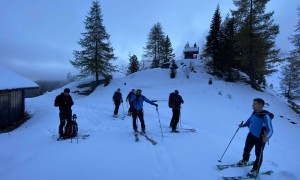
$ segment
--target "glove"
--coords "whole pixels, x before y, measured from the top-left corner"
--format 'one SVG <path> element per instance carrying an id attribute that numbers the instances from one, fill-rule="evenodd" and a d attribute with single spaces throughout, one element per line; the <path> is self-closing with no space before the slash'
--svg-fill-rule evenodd
<path id="1" fill-rule="evenodd" d="M 153 104 L 157 107 L 158 107 L 158 104 Z"/>

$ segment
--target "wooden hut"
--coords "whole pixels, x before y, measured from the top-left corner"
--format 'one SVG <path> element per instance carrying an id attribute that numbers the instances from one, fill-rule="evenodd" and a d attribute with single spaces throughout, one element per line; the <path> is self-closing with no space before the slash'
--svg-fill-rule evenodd
<path id="1" fill-rule="evenodd" d="M 198 54 L 199 54 L 199 46 L 198 48 L 196 44 L 195 43 L 193 47 L 191 47 L 188 45 L 186 45 L 183 52 L 184 54 L 184 59 L 196 59 Z"/>
<path id="2" fill-rule="evenodd" d="M 36 83 L 29 80 L 19 75 L 0 66 L 0 129 L 3 129 L 11 125 L 15 122 L 20 120 L 20 119 L 24 117 L 25 113 L 25 89 L 34 89 L 39 87 Z"/>

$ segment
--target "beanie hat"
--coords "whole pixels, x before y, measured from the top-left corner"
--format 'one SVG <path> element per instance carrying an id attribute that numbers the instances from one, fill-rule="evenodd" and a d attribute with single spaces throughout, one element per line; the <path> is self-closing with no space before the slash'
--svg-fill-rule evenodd
<path id="1" fill-rule="evenodd" d="M 64 93 L 70 93 L 70 89 L 69 88 L 65 88 L 64 91 Z"/>

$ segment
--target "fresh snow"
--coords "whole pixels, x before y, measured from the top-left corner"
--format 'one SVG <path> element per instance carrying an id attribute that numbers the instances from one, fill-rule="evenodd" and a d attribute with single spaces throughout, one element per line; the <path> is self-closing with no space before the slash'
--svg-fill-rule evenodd
<path id="1" fill-rule="evenodd" d="M 273 121 L 274 133 L 264 152 L 264 160 L 261 171 L 274 170 L 274 175 L 260 177 L 265 180 L 293 180 L 300 179 L 299 169 L 300 165 L 300 146 L 299 139 L 300 135 L 299 116 L 290 109 L 282 99 L 269 89 L 266 93 L 253 90 L 250 86 L 243 83 L 228 83 L 210 76 L 206 73 L 200 60 L 194 60 L 196 73 L 191 73 L 189 80 L 184 73 L 183 66 L 179 65 L 178 73 L 175 79 L 169 79 L 169 69 L 154 69 L 141 71 L 125 77 L 113 79 L 107 87 L 99 86 L 89 97 L 71 93 L 74 100 L 73 113 L 77 114 L 80 133 L 90 134 L 89 138 L 78 142 L 67 140 L 58 142 L 52 135 L 57 134 L 59 124 L 58 109 L 54 107 L 54 100 L 67 86 L 73 92 L 77 90 L 76 86 L 84 82 L 80 81 L 71 83 L 60 89 L 45 94 L 36 98 L 26 99 L 26 110 L 32 114 L 32 118 L 17 129 L 9 133 L 0 134 L 0 174 L 1 180 L 63 180 L 67 179 L 78 180 L 171 180 L 206 180 L 221 179 L 221 176 L 245 175 L 252 167 L 234 168 L 218 171 L 216 164 L 230 164 L 239 161 L 242 157 L 245 139 L 248 133 L 248 128 L 241 128 L 236 135 L 223 158 L 222 163 L 218 162 L 242 120 L 246 121 L 252 112 L 252 100 L 257 97 L 263 98 L 267 103 L 265 109 L 275 114 Z M 157 141 L 157 145 L 153 145 L 140 135 L 140 142 L 135 142 L 132 127 L 132 118 L 127 116 L 124 120 L 112 119 L 113 107 L 112 95 L 117 88 L 121 88 L 123 95 L 124 103 L 119 110 L 120 114 L 126 113 L 128 108 L 125 98 L 132 88 L 141 88 L 145 96 L 151 100 L 159 100 L 158 113 L 154 106 L 144 102 L 144 111 L 147 135 Z M 195 133 L 170 133 L 169 125 L 172 112 L 167 103 L 169 93 L 178 89 L 184 100 L 179 128 L 197 128 Z M 190 60 L 184 60 L 176 63 L 184 62 L 188 66 Z M 213 79 L 213 85 L 208 84 L 209 77 Z M 159 121 L 161 123 L 163 134 L 162 138 Z M 251 160 L 255 159 L 253 150 Z M 298 124 L 289 123 L 292 121 Z"/>

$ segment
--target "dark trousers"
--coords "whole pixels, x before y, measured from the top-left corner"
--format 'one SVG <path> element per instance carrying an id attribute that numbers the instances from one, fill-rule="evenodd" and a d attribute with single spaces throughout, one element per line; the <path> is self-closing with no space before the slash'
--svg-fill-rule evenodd
<path id="1" fill-rule="evenodd" d="M 137 117 L 138 117 L 141 123 L 141 126 L 142 130 L 145 130 L 145 126 L 143 114 L 143 109 L 139 110 L 133 109 L 132 112 L 133 125 L 133 129 L 136 131 L 138 127 L 137 126 L 137 121 L 136 123 Z"/>
<path id="2" fill-rule="evenodd" d="M 67 131 L 65 130 L 70 126 L 72 118 L 72 111 L 60 111 L 59 115 L 60 119 L 59 131 L 59 135 L 62 136 L 65 134 L 63 133 Z"/>
<path id="3" fill-rule="evenodd" d="M 130 105 L 128 110 L 128 114 L 131 114 L 133 109 L 133 103 L 129 103 L 129 105 Z"/>
<path id="4" fill-rule="evenodd" d="M 172 127 L 172 130 L 176 130 L 178 122 L 179 122 L 180 114 L 180 108 L 172 108 L 172 112 L 173 112 L 172 118 L 170 123 L 170 127 Z"/>
<path id="5" fill-rule="evenodd" d="M 117 115 L 118 113 L 119 107 L 121 103 L 120 101 L 114 101 L 115 107 L 114 111 L 114 115 Z"/>
<path id="6" fill-rule="evenodd" d="M 253 135 L 249 132 L 245 143 L 244 151 L 243 156 L 243 160 L 248 161 L 249 161 L 250 155 L 250 153 L 253 147 L 255 146 L 255 151 L 256 159 L 254 163 L 253 168 L 255 170 L 259 170 L 263 160 L 263 151 L 265 146 L 265 142 L 264 144 L 262 137 L 258 138 Z"/>

